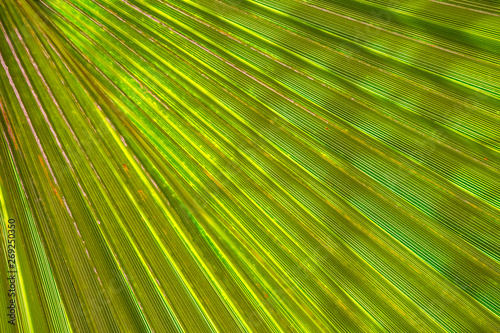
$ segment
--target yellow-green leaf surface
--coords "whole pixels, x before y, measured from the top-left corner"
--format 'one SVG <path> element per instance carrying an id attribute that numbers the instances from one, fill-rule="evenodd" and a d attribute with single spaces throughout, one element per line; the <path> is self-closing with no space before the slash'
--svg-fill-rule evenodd
<path id="1" fill-rule="evenodd" d="M 500 2 L 489 0 L 0 0 L 0 201 L 1 235 L 0 332 L 397 332 L 500 332 Z M 15 252 L 9 246 L 11 224 L 15 220 Z M 15 300 L 15 321 L 9 323 L 8 305 Z M 9 296 L 11 274 L 15 274 L 15 297 Z M 11 273 L 9 258 L 15 257 L 15 273 Z"/>

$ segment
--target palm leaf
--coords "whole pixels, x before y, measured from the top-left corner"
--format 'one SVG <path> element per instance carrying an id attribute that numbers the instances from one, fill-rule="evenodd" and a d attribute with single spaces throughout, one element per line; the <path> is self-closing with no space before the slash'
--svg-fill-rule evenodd
<path id="1" fill-rule="evenodd" d="M 500 332 L 500 171 L 500 10 L 497 1 L 360 0 L 356 1 L 298 0 L 7 0 L 0 3 L 0 129 L 0 211 L 2 226 L 0 305 L 4 309 L 15 299 L 15 325 L 2 318 L 0 332 L 389 332 Z M 15 220 L 15 272 L 9 267 L 9 219 Z M 16 296 L 9 296 L 11 274 L 15 275 Z"/>

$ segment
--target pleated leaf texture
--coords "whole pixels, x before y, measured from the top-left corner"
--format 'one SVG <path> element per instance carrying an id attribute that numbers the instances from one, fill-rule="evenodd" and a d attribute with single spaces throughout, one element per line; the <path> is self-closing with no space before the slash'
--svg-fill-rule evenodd
<path id="1" fill-rule="evenodd" d="M 0 332 L 397 332 L 500 332 L 500 2 L 491 0 L 0 0 L 0 213 L 1 219 Z"/>

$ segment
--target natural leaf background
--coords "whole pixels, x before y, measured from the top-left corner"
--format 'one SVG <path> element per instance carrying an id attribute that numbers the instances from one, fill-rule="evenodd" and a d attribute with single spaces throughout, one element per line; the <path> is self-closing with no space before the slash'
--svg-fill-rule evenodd
<path id="1" fill-rule="evenodd" d="M 500 332 L 500 2 L 494 0 L 0 0 L 0 213 L 1 219 L 0 332 L 397 332 Z M 16 325 L 8 324 L 7 220 L 16 220 Z"/>

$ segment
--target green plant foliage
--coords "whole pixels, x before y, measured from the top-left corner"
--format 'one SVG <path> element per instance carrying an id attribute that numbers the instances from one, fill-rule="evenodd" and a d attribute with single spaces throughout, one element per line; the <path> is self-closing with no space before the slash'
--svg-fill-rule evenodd
<path id="1" fill-rule="evenodd" d="M 497 0 L 411 0 L 1 0 L 0 5 L 0 213 L 1 221 L 0 332 L 397 332 L 500 332 L 500 6 Z M 7 307 L 15 301 L 15 324 L 9 322 Z M 15 251 L 8 247 L 11 233 L 15 220 Z M 15 297 L 9 296 L 11 274 L 15 274 Z M 15 256 L 15 273 L 9 266 Z"/>

